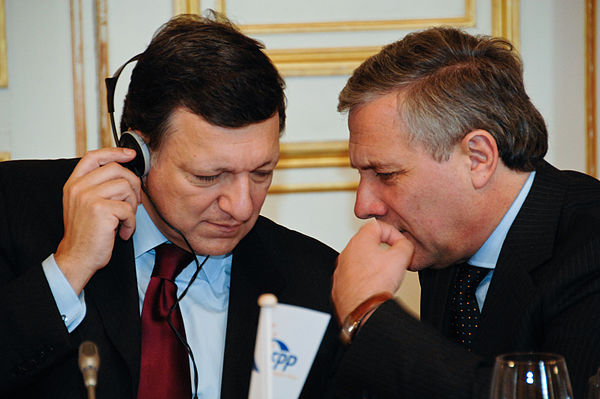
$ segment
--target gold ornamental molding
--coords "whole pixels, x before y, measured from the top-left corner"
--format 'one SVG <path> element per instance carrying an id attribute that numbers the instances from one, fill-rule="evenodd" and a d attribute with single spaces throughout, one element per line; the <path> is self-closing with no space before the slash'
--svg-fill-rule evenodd
<path id="1" fill-rule="evenodd" d="M 85 103 L 84 64 L 82 5 L 82 0 L 70 0 L 70 17 L 71 39 L 73 82 L 74 115 L 76 152 L 76 156 L 82 156 L 85 152 L 87 148 L 86 109 Z"/>
<path id="2" fill-rule="evenodd" d="M 596 115 L 597 111 L 596 90 L 596 27 L 596 0 L 586 0 L 585 5 L 585 35 L 586 39 L 585 54 L 585 92 L 586 97 L 585 101 L 586 113 L 586 172 L 593 177 L 598 177 L 597 165 L 597 132 Z"/>
<path id="3" fill-rule="evenodd" d="M 350 163 L 348 153 L 348 143 L 345 139 L 340 141 L 312 142 L 280 143 L 280 158 L 278 163 L 276 169 L 326 168 L 346 168 L 350 167 Z M 270 187 L 269 194 L 281 194 L 315 192 L 354 191 L 358 188 L 358 182 L 354 181 L 347 182 L 308 183 L 298 184 L 275 184 Z"/>
<path id="4" fill-rule="evenodd" d="M 294 49 L 268 49 L 266 52 L 283 76 L 312 76 L 345 75 L 350 74 L 363 61 L 380 50 L 382 46 L 370 46 L 366 47 L 349 47 Z M 240 29 L 248 34 L 308 33 L 313 32 L 373 31 L 378 30 L 411 30 L 424 28 L 437 25 L 451 25 L 459 27 L 473 27 L 476 21 L 475 0 L 464 0 L 465 14 L 459 17 L 408 19 L 373 20 L 367 21 L 343 21 L 261 24 L 240 24 Z M 224 14 L 226 12 L 226 0 L 219 0 L 219 6 Z"/>
<path id="5" fill-rule="evenodd" d="M 318 183 L 296 184 L 275 185 L 271 185 L 268 192 L 270 194 L 286 194 L 297 193 L 320 192 L 356 191 L 359 182 L 333 182 L 331 183 Z"/>
<path id="6" fill-rule="evenodd" d="M 379 52 L 382 46 L 363 46 L 365 47 L 331 48 L 293 49 L 284 49 L 266 50 L 266 53 L 278 69 L 283 76 L 316 76 L 339 75 L 348 75 L 367 58 Z"/>
<path id="7" fill-rule="evenodd" d="M 109 68 L 108 20 L 108 7 L 107 0 L 95 0 L 95 28 L 97 41 L 96 50 L 96 59 L 98 60 L 97 73 L 98 115 L 100 148 L 105 148 L 113 146 L 113 138 L 110 126 L 108 112 L 108 107 L 106 99 L 106 91 L 105 78 L 111 75 Z"/>
<path id="8" fill-rule="evenodd" d="M 502 37 L 511 41 L 518 51 L 520 48 L 520 0 L 492 0 L 492 36 Z"/>
<path id="9" fill-rule="evenodd" d="M 184 14 L 202 14 L 201 4 L 201 0 L 173 0 L 173 15 Z"/>
<path id="10" fill-rule="evenodd" d="M 465 14 L 459 17 L 408 19 L 375 20 L 367 21 L 342 21 L 262 24 L 239 24 L 240 29 L 248 34 L 305 33 L 312 32 L 394 30 L 407 30 L 424 28 L 436 25 L 451 25 L 459 27 L 471 27 L 475 25 L 476 17 L 475 0 L 464 0 Z M 270 49 L 266 52 L 283 76 L 311 76 L 344 75 L 349 74 L 366 58 L 378 52 L 381 46 L 364 47 L 291 49 Z M 196 13 L 201 14 L 200 0 L 173 0 L 174 15 L 181 13 Z M 216 0 L 215 6 L 216 11 L 226 14 L 226 0 Z"/>
<path id="11" fill-rule="evenodd" d="M 464 0 L 465 13 L 464 16 L 443 18 L 403 19 L 343 21 L 306 22 L 300 23 L 247 24 L 241 24 L 240 27 L 244 32 L 251 34 L 296 33 L 317 32 L 351 31 L 370 30 L 402 30 L 417 29 L 435 25 L 450 25 L 463 27 L 474 26 L 475 22 L 475 0 Z M 226 0 L 219 1 L 222 10 L 226 13 Z"/>
<path id="12" fill-rule="evenodd" d="M 297 23 L 269 24 L 256 24 L 240 25 L 240 27 L 245 33 L 252 34 L 296 33 L 321 32 L 358 31 L 387 30 L 403 30 L 418 29 L 435 25 L 451 25 L 461 27 L 467 27 L 474 26 L 474 20 L 468 13 L 464 16 L 446 18 L 391 20 L 354 21 Z M 474 9 L 474 2 L 470 0 L 466 0 L 465 3 L 470 3 Z"/>
<path id="13" fill-rule="evenodd" d="M 459 17 L 408 19 L 373 20 L 363 21 L 336 21 L 314 22 L 258 24 L 239 24 L 240 28 L 246 33 L 251 34 L 296 33 L 346 31 L 375 30 L 406 30 L 423 28 L 434 25 L 451 25 L 461 27 L 475 26 L 475 0 L 464 0 L 465 14 Z M 191 13 L 202 14 L 201 0 L 173 0 L 173 7 L 174 15 L 185 13 Z M 226 0 L 215 0 L 215 10 L 226 15 Z"/>
<path id="14" fill-rule="evenodd" d="M 276 169 L 320 168 L 318 167 L 349 167 L 350 165 L 348 154 L 348 141 L 312 142 L 286 143 L 281 143 L 280 148 L 280 159 Z M 315 192 L 355 191 L 358 186 L 358 182 L 328 182 L 326 183 L 288 184 L 275 184 L 270 187 L 269 194 L 281 194 Z"/>
<path id="15" fill-rule="evenodd" d="M 280 148 L 280 159 L 277 168 L 282 169 L 325 167 L 350 167 L 348 155 L 348 145 L 347 141 L 330 141 L 328 142 L 310 142 L 288 143 L 281 143 Z"/>
<path id="16" fill-rule="evenodd" d="M 4 0 L 0 0 L 0 87 L 8 87 L 8 79 L 7 56 L 6 32 L 5 11 L 5 4 Z"/>

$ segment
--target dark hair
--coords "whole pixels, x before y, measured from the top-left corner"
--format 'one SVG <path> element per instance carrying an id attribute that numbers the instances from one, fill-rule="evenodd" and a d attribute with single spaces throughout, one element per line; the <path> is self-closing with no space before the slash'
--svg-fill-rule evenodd
<path id="1" fill-rule="evenodd" d="M 148 140 L 150 149 L 158 149 L 169 126 L 169 118 L 176 109 L 182 107 L 200 116 L 213 125 L 231 128 L 241 127 L 268 119 L 278 112 L 279 116 L 279 129 L 281 133 L 285 126 L 285 110 L 284 81 L 263 51 L 264 46 L 255 40 L 244 35 L 230 22 L 214 12 L 209 19 L 196 15 L 180 15 L 171 19 L 156 32 L 146 50 L 141 54 L 132 74 L 122 113 L 120 130 L 139 129 Z"/>
<path id="2" fill-rule="evenodd" d="M 386 46 L 356 69 L 339 96 L 338 111 L 348 111 L 380 96 L 396 91 L 399 96 L 399 112 L 407 127 L 410 141 L 420 143 L 438 162 L 448 158 L 454 146 L 470 131 L 481 129 L 488 131 L 496 140 L 501 158 L 505 165 L 514 170 L 531 171 L 540 163 L 547 151 L 547 132 L 544 120 L 525 92 L 521 59 L 507 40 L 485 36 L 474 36 L 457 29 L 448 27 L 437 27 L 409 34 L 401 40 Z"/>

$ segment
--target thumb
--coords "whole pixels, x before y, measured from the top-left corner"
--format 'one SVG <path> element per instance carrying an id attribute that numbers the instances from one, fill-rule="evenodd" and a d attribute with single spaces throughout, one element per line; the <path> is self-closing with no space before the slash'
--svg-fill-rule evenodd
<path id="1" fill-rule="evenodd" d="M 380 241 L 389 245 L 392 246 L 399 240 L 406 240 L 403 234 L 399 231 L 393 226 L 385 222 L 377 220 L 375 222 L 379 232 Z"/>
<path id="2" fill-rule="evenodd" d="M 409 240 L 399 231 L 393 226 L 387 223 L 381 221 L 377 221 L 377 225 L 380 230 L 380 234 L 381 242 L 391 246 L 386 250 L 390 255 L 409 260 L 411 260 L 414 252 L 414 244 Z"/>
<path id="3" fill-rule="evenodd" d="M 414 251 L 414 244 L 405 237 L 402 233 L 398 232 L 398 236 L 399 235 L 391 245 L 388 251 L 396 255 L 402 255 L 410 261 L 412 258 Z"/>

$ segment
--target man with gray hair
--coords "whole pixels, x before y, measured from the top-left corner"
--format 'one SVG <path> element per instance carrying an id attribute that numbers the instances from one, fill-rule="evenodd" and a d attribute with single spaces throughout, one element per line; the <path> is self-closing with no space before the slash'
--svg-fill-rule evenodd
<path id="1" fill-rule="evenodd" d="M 507 40 L 468 34 L 453 28 L 441 27 L 413 33 L 389 45 L 358 67 L 340 94 L 338 110 L 348 113 L 350 163 L 361 173 L 354 213 L 362 219 L 374 218 L 355 235 L 339 257 L 331 291 L 344 339 L 349 345 L 338 374 L 337 395 L 346 398 L 488 398 L 495 355 L 520 351 L 551 352 L 565 356 L 575 397 L 582 397 L 587 381 L 600 364 L 600 268 L 600 185 L 595 178 L 571 171 L 559 171 L 544 160 L 547 149 L 546 124 L 524 90 L 521 60 Z M 421 321 L 417 321 L 391 297 L 401 284 L 406 270 L 418 271 L 421 285 Z"/>

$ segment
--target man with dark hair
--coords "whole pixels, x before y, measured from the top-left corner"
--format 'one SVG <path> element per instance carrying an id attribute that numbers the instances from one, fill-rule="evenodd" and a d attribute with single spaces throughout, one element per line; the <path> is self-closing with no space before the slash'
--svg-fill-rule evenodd
<path id="1" fill-rule="evenodd" d="M 443 27 L 413 33 L 386 47 L 358 67 L 339 96 L 339 111 L 348 111 L 349 149 L 352 165 L 361 173 L 354 212 L 361 218 L 376 218 L 362 227 L 339 256 L 331 293 L 348 347 L 340 368 L 336 394 L 344 398 L 488 398 L 494 359 L 498 354 L 521 351 L 552 352 L 565 356 L 575 397 L 582 397 L 587 381 L 600 365 L 600 318 L 596 317 L 600 305 L 600 184 L 594 178 L 575 172 L 559 171 L 543 160 L 547 150 L 547 131 L 543 120 L 524 90 L 521 61 L 509 42 L 485 36 L 473 36 L 456 29 Z M 390 297 L 400 286 L 406 270 L 419 271 L 421 287 L 421 319 L 420 323 Z"/>
<path id="2" fill-rule="evenodd" d="M 0 165 L 0 304 L 4 314 L 0 336 L 0 397 L 24 397 L 82 398 L 86 393 L 77 362 L 77 349 L 84 340 L 96 342 L 101 359 L 97 398 L 163 398 L 167 397 L 240 398 L 248 396 L 259 309 L 256 298 L 267 291 L 287 303 L 331 313 L 330 284 L 336 252 L 313 239 L 287 229 L 259 215 L 279 156 L 279 137 L 285 125 L 284 82 L 257 42 L 241 34 L 228 22 L 188 15 L 173 18 L 157 32 L 146 50 L 138 58 L 128 90 L 121 123 L 122 132 L 143 142 L 149 149 L 149 172 L 140 178 L 123 166 L 137 155 L 129 148 L 114 148 L 91 151 L 80 160 L 26 161 L 5 162 Z M 327 396 L 339 344 L 336 323 L 330 323 L 300 397 L 309 398 Z"/>

